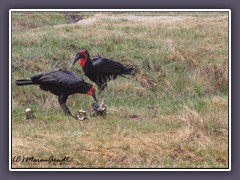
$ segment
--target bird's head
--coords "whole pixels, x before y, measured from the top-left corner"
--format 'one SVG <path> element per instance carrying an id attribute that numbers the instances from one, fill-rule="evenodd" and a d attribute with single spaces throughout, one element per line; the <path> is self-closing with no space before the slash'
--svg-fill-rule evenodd
<path id="1" fill-rule="evenodd" d="M 96 92 L 95 94 L 96 91 L 94 87 L 95 86 L 91 86 L 90 90 L 87 92 L 87 95 L 92 96 L 97 103 L 98 103 L 98 101 L 96 97 Z"/>
<path id="2" fill-rule="evenodd" d="M 89 52 L 85 49 L 83 49 L 79 51 L 76 55 L 74 60 L 73 65 L 78 61 L 79 61 L 79 65 L 80 64 L 82 68 L 84 67 L 87 61 L 90 57 Z"/>

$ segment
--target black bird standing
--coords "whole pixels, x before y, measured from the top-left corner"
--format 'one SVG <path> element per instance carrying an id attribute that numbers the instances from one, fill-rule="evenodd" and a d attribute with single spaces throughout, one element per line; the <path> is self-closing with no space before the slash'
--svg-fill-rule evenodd
<path id="1" fill-rule="evenodd" d="M 86 76 L 97 85 L 100 91 L 99 93 L 101 93 L 107 85 L 107 82 L 111 80 L 112 79 L 116 79 L 118 75 L 122 76 L 132 74 L 134 70 L 132 67 L 122 65 L 122 64 L 113 60 L 101 57 L 95 57 L 91 60 L 89 52 L 85 49 L 81 49 L 76 55 L 73 64 L 74 65 L 78 60 Z"/>
<path id="2" fill-rule="evenodd" d="M 97 103 L 97 99 L 95 93 L 95 88 L 91 84 L 84 82 L 84 80 L 80 77 L 71 72 L 60 69 L 60 70 L 44 74 L 39 74 L 32 77 L 31 76 L 31 80 L 24 79 L 20 80 L 16 80 L 16 85 L 20 86 L 25 85 L 40 85 L 40 88 L 45 91 L 49 91 L 53 94 L 57 96 L 58 96 L 58 101 L 65 114 L 70 115 L 72 115 L 69 109 L 66 104 L 66 103 L 68 96 L 77 93 L 86 94 L 92 96 L 95 100 Z"/>

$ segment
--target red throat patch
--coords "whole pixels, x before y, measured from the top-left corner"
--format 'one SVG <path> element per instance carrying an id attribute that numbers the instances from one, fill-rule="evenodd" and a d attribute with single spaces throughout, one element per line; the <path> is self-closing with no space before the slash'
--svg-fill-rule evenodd
<path id="1" fill-rule="evenodd" d="M 92 96 L 94 91 L 95 91 L 95 89 L 92 85 L 92 87 L 87 93 L 87 95 Z"/>
<path id="2" fill-rule="evenodd" d="M 84 58 L 80 58 L 79 63 L 82 68 L 85 66 L 87 60 Z"/>

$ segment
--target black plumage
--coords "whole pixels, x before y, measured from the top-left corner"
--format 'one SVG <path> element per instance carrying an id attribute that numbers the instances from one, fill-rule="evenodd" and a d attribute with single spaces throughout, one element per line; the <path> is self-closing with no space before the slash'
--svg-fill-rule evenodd
<path id="1" fill-rule="evenodd" d="M 76 54 L 73 66 L 78 60 L 86 76 L 97 85 L 101 93 L 101 91 L 107 86 L 107 82 L 111 80 L 112 79 L 116 79 L 119 75 L 122 76 L 132 74 L 134 70 L 132 67 L 126 66 L 116 61 L 109 59 L 101 57 L 95 57 L 91 59 L 89 53 L 86 49 L 82 49 L 84 50 L 81 50 Z"/>
<path id="2" fill-rule="evenodd" d="M 61 107 L 66 114 L 71 115 L 72 115 L 69 109 L 66 104 L 66 103 L 68 96 L 77 93 L 90 95 L 95 99 L 96 103 L 97 101 L 95 93 L 95 90 L 92 84 L 86 83 L 82 78 L 71 72 L 60 69 L 60 70 L 48 73 L 35 75 L 36 76 L 31 77 L 31 80 L 24 79 L 20 80 L 16 80 L 16 85 L 20 86 L 25 85 L 39 85 L 41 89 L 45 91 L 49 91 L 53 94 L 57 96 L 58 96 L 58 101 Z"/>

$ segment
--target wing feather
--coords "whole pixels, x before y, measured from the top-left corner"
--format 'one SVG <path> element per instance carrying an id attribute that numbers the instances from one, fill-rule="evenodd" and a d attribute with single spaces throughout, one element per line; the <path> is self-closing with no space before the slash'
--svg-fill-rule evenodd
<path id="1" fill-rule="evenodd" d="M 95 72 L 97 74 L 117 74 L 123 70 L 124 70 L 125 67 L 120 63 L 112 60 L 111 59 L 101 58 L 97 57 L 99 58 L 96 58 L 92 59 L 92 65 L 93 63 L 92 69 L 93 67 L 93 72 Z"/>
<path id="2" fill-rule="evenodd" d="M 32 81 L 34 82 L 41 83 L 51 84 L 58 85 L 69 88 L 73 88 L 78 87 L 84 84 L 84 82 L 82 78 L 78 76 L 73 73 L 69 72 L 70 71 L 58 70 L 60 71 L 56 71 L 44 74 L 37 75 L 32 77 Z"/>

